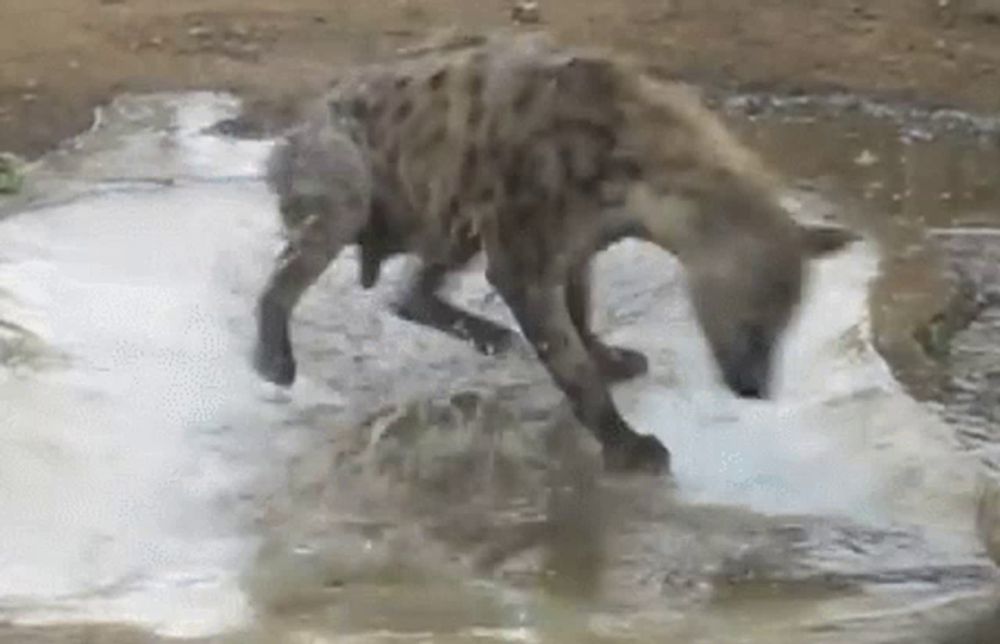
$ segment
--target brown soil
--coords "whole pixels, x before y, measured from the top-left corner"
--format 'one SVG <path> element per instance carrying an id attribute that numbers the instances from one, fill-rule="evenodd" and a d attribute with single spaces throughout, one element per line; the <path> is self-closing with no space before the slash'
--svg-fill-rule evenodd
<path id="1" fill-rule="evenodd" d="M 266 99 L 300 92 L 325 81 L 333 64 L 362 59 L 406 45 L 437 28 L 451 26 L 482 28 L 511 24 L 511 0 L 188 0 L 4 0 L 0 39 L 0 149 L 33 156 L 89 125 L 93 108 L 121 91 L 190 88 L 223 88 Z M 606 44 L 635 53 L 667 72 L 722 87 L 769 89 L 785 92 L 842 89 L 985 111 L 1000 109 L 1000 25 L 991 16 L 975 15 L 966 8 L 985 0 L 659 0 L 541 0 L 542 24 L 569 41 Z"/>

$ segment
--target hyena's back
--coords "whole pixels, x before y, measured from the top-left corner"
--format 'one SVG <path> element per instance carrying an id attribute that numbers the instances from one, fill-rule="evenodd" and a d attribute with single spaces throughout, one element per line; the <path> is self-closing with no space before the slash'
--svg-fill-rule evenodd
<path id="1" fill-rule="evenodd" d="M 738 143 L 687 87 L 672 83 L 650 83 L 635 65 L 602 52 L 559 47 L 545 35 L 468 39 L 455 46 L 431 47 L 417 55 L 359 69 L 334 87 L 327 98 L 334 119 L 350 132 L 370 161 L 378 199 L 390 205 L 392 216 L 419 218 L 410 249 L 430 258 L 469 244 L 477 244 L 484 227 L 521 247 L 522 260 L 543 264 L 549 257 L 533 257 L 522 241 L 537 241 L 535 253 L 550 254 L 543 242 L 555 238 L 567 247 L 586 253 L 597 228 L 608 228 L 608 212 L 624 205 L 628 188 L 641 181 L 655 184 L 658 193 L 693 201 L 726 195 L 750 203 L 738 214 L 750 224 L 790 239 L 792 224 L 774 205 L 775 182 L 754 154 Z"/>
<path id="2" fill-rule="evenodd" d="M 484 225 L 527 239 L 553 237 L 576 229 L 563 217 L 572 212 L 578 223 L 596 215 L 613 190 L 608 186 L 626 178 L 629 160 L 612 158 L 623 116 L 613 85 L 617 68 L 608 61 L 582 59 L 578 53 L 559 50 L 543 37 L 532 36 L 478 41 L 469 46 L 429 52 L 388 64 L 368 67 L 341 81 L 328 95 L 331 109 L 368 154 L 379 198 L 418 219 L 420 231 L 412 249 L 428 258 L 478 243 Z"/>

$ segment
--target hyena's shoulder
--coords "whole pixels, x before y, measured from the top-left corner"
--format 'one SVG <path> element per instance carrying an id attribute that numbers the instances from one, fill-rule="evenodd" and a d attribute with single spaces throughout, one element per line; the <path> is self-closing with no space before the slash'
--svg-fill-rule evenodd
<path id="1" fill-rule="evenodd" d="M 460 105 L 485 93 L 487 83 L 491 86 L 492 99 L 484 100 L 483 108 L 488 110 L 497 107 L 501 101 L 496 100 L 496 89 L 503 89 L 504 79 L 516 70 L 531 66 L 541 67 L 561 50 L 548 34 L 542 32 L 517 34 L 501 31 L 489 34 L 446 32 L 388 58 L 345 71 L 331 85 L 326 98 L 334 113 L 351 120 L 376 126 L 382 131 L 398 129 L 404 122 L 426 122 L 436 116 L 445 116 L 453 105 Z M 453 131 L 460 124 L 451 123 Z"/>

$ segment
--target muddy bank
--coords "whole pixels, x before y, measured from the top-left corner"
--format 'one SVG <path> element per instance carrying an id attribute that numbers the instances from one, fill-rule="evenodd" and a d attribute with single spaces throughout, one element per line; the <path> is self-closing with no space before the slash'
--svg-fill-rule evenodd
<path id="1" fill-rule="evenodd" d="M 331 65 L 363 59 L 409 44 L 437 28 L 455 25 L 477 29 L 511 24 L 511 1 L 470 3 L 463 0 L 347 0 L 332 4 L 323 0 L 182 0 L 166 3 L 149 0 L 7 0 L 0 32 L 0 149 L 34 156 L 90 125 L 93 107 L 124 91 L 150 91 L 185 88 L 232 89 L 259 99 L 266 114 L 281 116 L 281 98 L 326 82 Z M 729 90 L 766 89 L 784 93 L 842 90 L 988 112 L 1000 110 L 1000 29 L 993 10 L 980 0 L 866 0 L 860 3 L 837 0 L 765 0 L 749 3 L 738 0 L 545 0 L 540 3 L 541 24 L 571 42 L 607 44 L 639 55 L 664 72 Z"/>

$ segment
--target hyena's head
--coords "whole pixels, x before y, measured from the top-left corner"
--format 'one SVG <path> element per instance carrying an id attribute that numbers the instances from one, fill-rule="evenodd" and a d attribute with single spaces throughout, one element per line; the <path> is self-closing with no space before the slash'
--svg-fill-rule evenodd
<path id="1" fill-rule="evenodd" d="M 720 221 L 710 224 L 694 249 L 683 254 L 691 298 L 697 318 L 728 388 L 740 397 L 765 398 L 769 396 L 775 350 L 778 343 L 801 300 L 805 272 L 810 261 L 841 249 L 858 238 L 852 233 L 842 228 L 805 226 L 782 219 L 769 226 L 760 223 Z"/>
<path id="2" fill-rule="evenodd" d="M 776 198 L 783 186 L 758 156 L 739 142 L 716 116 L 702 106 L 699 99 L 686 87 L 643 78 L 630 86 L 625 101 L 626 127 L 622 145 L 624 158 L 634 160 L 633 182 L 626 191 L 626 210 L 640 219 L 645 237 L 676 255 L 685 267 L 694 308 L 726 385 L 740 397 L 763 398 L 769 395 L 775 349 L 801 299 L 805 272 L 810 261 L 838 250 L 860 237 L 837 227 L 806 227 L 795 223 Z"/>

